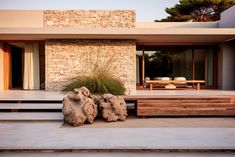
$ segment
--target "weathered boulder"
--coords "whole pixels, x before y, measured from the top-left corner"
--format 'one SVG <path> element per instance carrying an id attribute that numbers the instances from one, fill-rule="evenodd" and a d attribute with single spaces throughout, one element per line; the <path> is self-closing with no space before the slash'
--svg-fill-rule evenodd
<path id="1" fill-rule="evenodd" d="M 103 94 L 100 100 L 99 108 L 101 109 L 102 117 L 106 120 L 110 122 L 121 120 L 121 121 L 125 121 L 127 116 L 126 102 L 125 102 L 123 98 L 119 96 L 115 96 L 111 94 Z"/>
<path id="2" fill-rule="evenodd" d="M 62 112 L 64 116 L 64 119 L 65 123 L 68 123 L 74 126 L 79 126 L 85 123 L 85 122 L 89 123 L 93 123 L 94 120 L 98 113 L 97 106 L 94 101 L 88 89 L 84 87 L 82 87 L 78 89 L 73 90 L 75 91 L 71 93 L 66 96 L 63 100 L 63 105 Z"/>

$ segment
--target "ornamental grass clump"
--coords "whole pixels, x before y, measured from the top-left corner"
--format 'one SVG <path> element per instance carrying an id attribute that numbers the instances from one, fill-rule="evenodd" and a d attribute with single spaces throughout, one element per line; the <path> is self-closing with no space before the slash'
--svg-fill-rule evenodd
<path id="1" fill-rule="evenodd" d="M 101 95 L 106 93 L 110 93 L 114 95 L 124 95 L 125 93 L 125 88 L 123 83 L 117 78 L 112 74 L 112 70 L 113 71 L 110 65 L 111 59 L 109 61 L 104 64 L 95 64 L 93 69 L 90 75 L 86 76 L 78 76 L 72 79 L 71 82 L 62 89 L 62 92 L 67 92 L 72 91 L 76 88 L 85 87 L 89 89 L 91 93 L 97 95 Z"/>
<path id="2" fill-rule="evenodd" d="M 106 75 L 100 74 L 99 75 L 87 76 L 80 76 L 73 78 L 71 83 L 65 86 L 63 90 L 61 91 L 66 92 L 72 91 L 76 88 L 85 87 L 89 89 L 92 94 L 96 94 L 99 95 L 107 93 L 110 93 L 114 95 L 123 95 L 125 91 L 125 89 L 121 81 L 117 79 Z"/>

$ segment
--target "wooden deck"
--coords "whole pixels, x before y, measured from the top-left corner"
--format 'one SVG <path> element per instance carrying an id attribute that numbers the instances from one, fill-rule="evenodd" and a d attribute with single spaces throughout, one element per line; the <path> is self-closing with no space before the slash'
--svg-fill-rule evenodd
<path id="1" fill-rule="evenodd" d="M 179 97 L 156 98 L 142 99 L 137 100 L 137 116 L 235 116 L 235 96 L 207 97 L 188 97 L 180 96 L 182 97 L 177 96 Z"/>

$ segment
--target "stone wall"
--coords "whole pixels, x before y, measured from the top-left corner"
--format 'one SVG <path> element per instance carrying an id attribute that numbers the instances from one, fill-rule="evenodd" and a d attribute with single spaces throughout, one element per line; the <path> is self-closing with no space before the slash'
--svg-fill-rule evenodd
<path id="1" fill-rule="evenodd" d="M 48 10 L 44 11 L 44 27 L 57 28 L 63 28 L 67 27 L 74 28 L 94 28 L 121 27 L 134 27 L 135 25 L 136 18 L 135 11 L 131 10 Z"/>
<path id="2" fill-rule="evenodd" d="M 68 83 L 70 78 L 81 75 L 89 75 L 93 69 L 97 66 L 107 64 L 105 63 L 110 62 L 109 66 L 110 70 L 114 73 L 116 77 L 120 78 L 125 84 L 127 90 L 127 94 L 135 92 L 136 88 L 136 50 L 136 46 L 135 41 L 131 40 L 48 40 L 45 44 L 45 58 L 46 86 L 46 90 L 60 90 L 62 86 Z"/>

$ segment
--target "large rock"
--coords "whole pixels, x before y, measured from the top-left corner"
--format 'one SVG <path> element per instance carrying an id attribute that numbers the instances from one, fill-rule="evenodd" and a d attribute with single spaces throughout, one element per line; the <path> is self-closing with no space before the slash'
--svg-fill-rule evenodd
<path id="1" fill-rule="evenodd" d="M 101 97 L 100 104 L 100 108 L 102 113 L 102 117 L 106 120 L 111 122 L 119 120 L 124 121 L 126 120 L 127 114 L 126 104 L 123 98 L 119 96 L 115 96 L 111 94 L 105 94 Z"/>
<path id="2" fill-rule="evenodd" d="M 92 97 L 89 90 L 87 88 L 83 87 L 82 87 L 78 89 L 75 89 L 73 93 L 71 93 L 63 99 L 63 105 L 62 112 L 64 116 L 64 119 L 65 123 L 68 123 L 74 126 L 79 126 L 85 123 L 85 122 L 89 123 L 93 123 L 94 120 L 98 113 L 97 106 L 92 98 Z"/>

